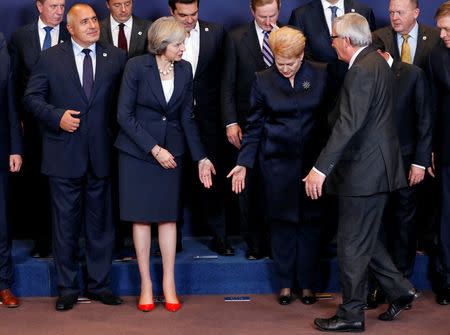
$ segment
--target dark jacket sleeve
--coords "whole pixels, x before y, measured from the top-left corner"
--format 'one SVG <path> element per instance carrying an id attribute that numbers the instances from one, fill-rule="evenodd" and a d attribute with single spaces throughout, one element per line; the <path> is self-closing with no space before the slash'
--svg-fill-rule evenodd
<path id="1" fill-rule="evenodd" d="M 234 41 L 230 33 L 226 36 L 224 51 L 225 56 L 224 59 L 224 68 L 222 78 L 221 90 L 222 110 L 222 122 L 224 127 L 230 124 L 238 122 L 235 97 L 236 95 L 236 79 L 237 55 L 236 46 Z"/>

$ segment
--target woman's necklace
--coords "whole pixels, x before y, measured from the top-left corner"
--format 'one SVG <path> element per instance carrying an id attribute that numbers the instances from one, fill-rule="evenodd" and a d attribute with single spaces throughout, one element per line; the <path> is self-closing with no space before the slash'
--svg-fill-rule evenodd
<path id="1" fill-rule="evenodd" d="M 171 62 L 167 70 L 163 70 L 162 68 L 158 67 L 159 73 L 163 75 L 167 75 L 171 72 L 172 72 L 174 65 L 174 64 L 175 63 Z"/>

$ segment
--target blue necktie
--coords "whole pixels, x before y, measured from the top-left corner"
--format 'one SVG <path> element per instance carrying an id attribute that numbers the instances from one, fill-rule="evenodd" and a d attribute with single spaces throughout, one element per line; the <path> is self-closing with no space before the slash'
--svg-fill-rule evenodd
<path id="1" fill-rule="evenodd" d="M 43 44 L 42 51 L 43 51 L 51 47 L 51 35 L 50 33 L 53 28 L 48 26 L 47 26 L 43 28 L 46 32 L 46 33 Z"/>
<path id="2" fill-rule="evenodd" d="M 87 98 L 89 99 L 91 95 L 94 80 L 93 77 L 93 69 L 92 60 L 90 54 L 88 54 L 92 51 L 89 49 L 83 49 L 82 52 L 86 54 L 85 55 L 83 63 L 83 87 Z"/>
<path id="3" fill-rule="evenodd" d="M 332 13 L 331 16 L 331 29 L 333 28 L 335 19 L 337 18 L 337 13 L 338 7 L 336 6 L 329 6 L 329 9 L 330 7 Z"/>
<path id="4" fill-rule="evenodd" d="M 264 35 L 262 52 L 263 54 L 263 58 L 266 65 L 268 67 L 272 66 L 273 62 L 274 62 L 274 58 L 269 46 L 268 40 L 270 32 L 266 31 L 263 31 Z"/>

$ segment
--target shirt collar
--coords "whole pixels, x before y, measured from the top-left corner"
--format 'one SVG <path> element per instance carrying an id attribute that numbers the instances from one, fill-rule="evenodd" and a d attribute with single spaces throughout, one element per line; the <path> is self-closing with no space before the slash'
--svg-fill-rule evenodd
<path id="1" fill-rule="evenodd" d="M 330 8 L 328 7 L 333 6 L 339 7 L 337 8 L 341 10 L 345 13 L 345 11 L 344 0 L 340 0 L 334 5 L 330 4 L 329 2 L 325 0 L 321 0 L 324 9 Z"/>
<path id="2" fill-rule="evenodd" d="M 71 38 L 74 54 L 77 56 L 81 54 L 82 52 L 82 50 L 86 49 L 78 44 Z M 91 57 L 95 57 L 96 51 L 96 43 L 92 43 L 87 49 L 90 49 L 91 51 Z"/>
<path id="3" fill-rule="evenodd" d="M 358 55 L 366 48 L 368 47 L 366 46 L 364 46 L 357 50 L 350 60 L 349 65 L 349 69 L 351 68 Z"/>
<path id="4" fill-rule="evenodd" d="M 200 30 L 199 23 L 198 19 L 195 26 L 190 32 L 190 33 L 195 32 L 193 33 L 198 33 Z"/>
<path id="5" fill-rule="evenodd" d="M 256 30 L 257 35 L 262 35 L 263 32 L 266 32 L 257 24 L 256 19 L 254 22 Z"/>
<path id="6" fill-rule="evenodd" d="M 38 23 L 38 27 L 39 29 L 43 29 L 48 26 L 43 22 L 41 18 L 39 16 Z M 60 25 L 58 24 L 57 26 L 53 27 L 54 30 L 59 31 L 59 29 Z"/>
<path id="7" fill-rule="evenodd" d="M 131 15 L 129 19 L 125 22 L 124 23 L 125 26 L 131 29 L 132 27 L 133 20 L 133 16 Z M 110 16 L 111 26 L 115 28 L 116 26 L 117 28 L 120 23 L 115 20 L 112 16 L 111 14 Z"/>
<path id="8" fill-rule="evenodd" d="M 417 41 L 418 37 L 418 33 L 419 27 L 417 21 L 416 22 L 414 26 L 411 31 L 407 33 L 410 37 Z M 397 33 L 397 35 L 399 39 L 403 37 L 402 36 L 400 33 Z"/>

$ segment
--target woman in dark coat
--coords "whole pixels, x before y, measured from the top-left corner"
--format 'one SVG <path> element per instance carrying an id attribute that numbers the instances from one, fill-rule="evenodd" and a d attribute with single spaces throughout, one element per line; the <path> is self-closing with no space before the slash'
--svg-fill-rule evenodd
<path id="1" fill-rule="evenodd" d="M 192 70 L 189 63 L 181 59 L 184 49 L 185 31 L 183 25 L 177 22 L 171 17 L 162 17 L 154 22 L 148 32 L 149 54 L 133 58 L 128 63 L 125 69 L 118 104 L 118 121 L 121 129 L 115 144 L 119 151 L 119 189 L 120 215 L 122 220 L 133 222 L 133 236 L 141 278 L 141 291 L 138 308 L 143 311 L 150 311 L 154 308 L 152 286 L 149 270 L 151 235 L 150 223 L 158 223 L 159 242 L 163 264 L 163 288 L 167 310 L 176 311 L 180 307 L 175 288 L 174 270 L 176 241 L 176 222 L 179 218 L 182 158 L 186 150 L 186 141 L 194 160 L 199 162 L 199 178 L 207 189 L 212 185 L 211 173 L 215 173 L 212 163 L 206 158 L 196 123 L 193 116 L 193 95 Z"/>
<path id="2" fill-rule="evenodd" d="M 323 212 L 321 202 L 314 202 L 307 199 L 301 180 L 311 168 L 322 147 L 326 142 L 326 118 L 327 112 L 325 107 L 328 77 L 325 65 L 303 61 L 305 40 L 301 31 L 288 27 L 284 27 L 270 33 L 269 44 L 275 59 L 275 65 L 268 69 L 257 73 L 251 93 L 251 109 L 243 136 L 242 145 L 238 156 L 237 165 L 230 173 L 228 177 L 232 177 L 233 192 L 240 193 L 245 186 L 244 182 L 247 167 L 252 168 L 256 159 L 259 160 L 262 178 L 261 182 L 264 188 L 266 214 L 270 222 L 272 253 L 281 288 L 279 299 L 279 304 L 289 304 L 292 296 L 291 292 L 297 278 L 303 304 L 310 304 L 316 301 L 313 291 L 318 271 L 321 227 Z"/>

